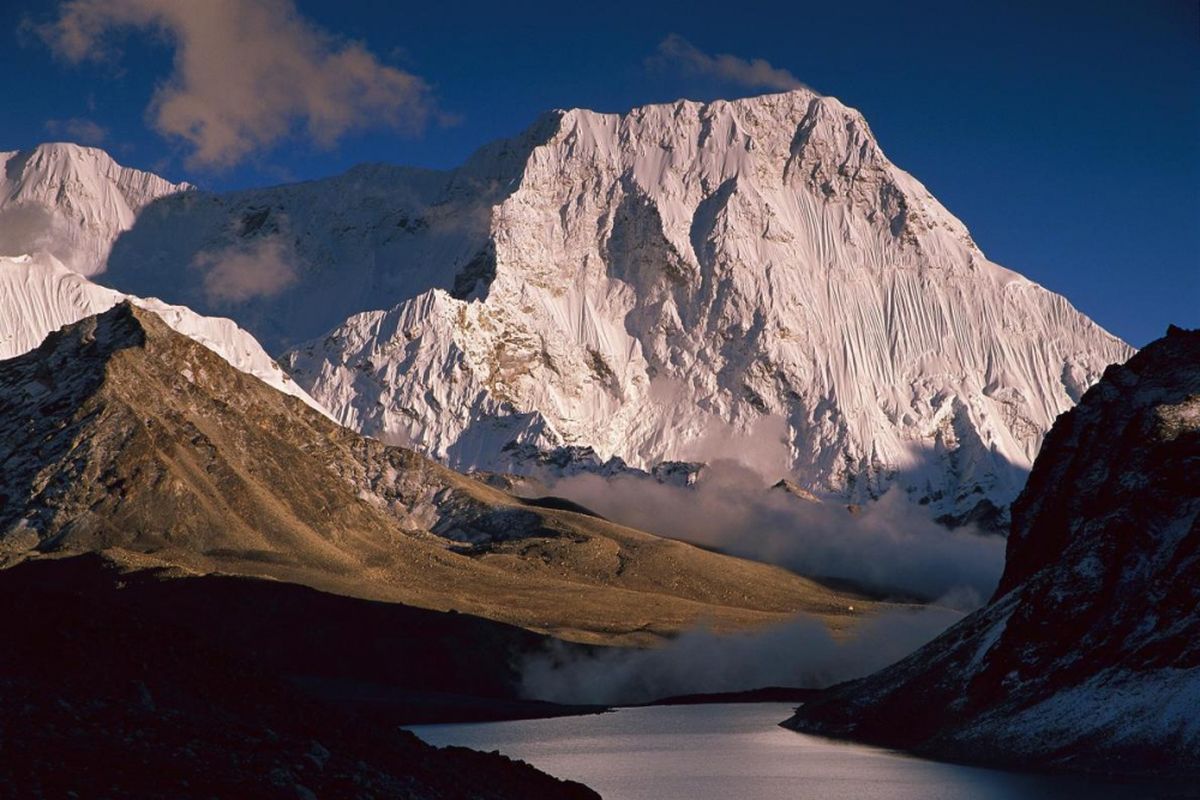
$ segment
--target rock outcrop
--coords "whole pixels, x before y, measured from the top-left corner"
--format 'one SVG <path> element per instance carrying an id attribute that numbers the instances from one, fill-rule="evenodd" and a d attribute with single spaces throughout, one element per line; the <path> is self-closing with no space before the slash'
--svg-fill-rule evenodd
<path id="1" fill-rule="evenodd" d="M 1005 572 L 992 602 L 907 658 L 875 675 L 834 688 L 803 706 L 786 725 L 801 730 L 896 746 L 943 758 L 1028 767 L 1062 767 L 1115 772 L 1200 773 L 1200 481 L 1200 331 L 1173 329 L 1122 365 L 1112 367 L 1052 429 L 1014 510 Z"/>

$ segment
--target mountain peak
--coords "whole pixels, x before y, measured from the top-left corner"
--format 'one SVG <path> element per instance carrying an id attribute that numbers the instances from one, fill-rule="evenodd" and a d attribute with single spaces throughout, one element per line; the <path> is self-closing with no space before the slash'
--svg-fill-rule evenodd
<path id="1" fill-rule="evenodd" d="M 40 143 L 29 149 L 21 151 L 16 151 L 21 163 L 52 161 L 95 161 L 120 167 L 108 152 L 99 147 L 84 145 L 65 141 Z"/>
<path id="2" fill-rule="evenodd" d="M 782 570 L 700 550 L 566 510 L 531 504 L 441 467 L 416 453 L 356 434 L 236 369 L 207 348 L 172 329 L 153 312 L 127 302 L 63 328 L 37 349 L 0 364 L 0 563 L 39 552 L 115 551 L 128 560 L 152 559 L 190 569 L 272 577 L 348 594 L 483 615 L 584 640 L 645 642 L 649 636 L 639 616 L 649 598 L 683 629 L 710 615 L 715 624 L 773 622 L 802 610 L 840 619 L 846 602 L 833 592 Z"/>
<path id="3" fill-rule="evenodd" d="M 136 175 L 148 176 L 147 180 L 151 182 L 159 181 L 180 191 L 195 188 L 187 182 L 172 184 L 150 173 L 121 165 L 103 148 L 62 141 L 41 143 L 26 150 L 0 152 L 0 160 L 4 160 L 6 177 L 10 181 L 42 181 L 56 177 L 70 176 L 80 180 L 99 175 L 120 183 L 129 181 L 129 176 Z"/>
<path id="4" fill-rule="evenodd" d="M 11 396 L 8 400 L 15 405 L 16 399 L 52 396 L 56 390 L 69 391 L 76 387 L 89 392 L 101 381 L 105 363 L 116 351 L 129 347 L 140 347 L 144 342 L 144 328 L 127 303 L 121 303 L 108 311 L 69 325 L 48 335 L 31 355 L 0 361 L 0 379 Z"/>
<path id="5" fill-rule="evenodd" d="M 3 257 L 46 251 L 74 271 L 88 276 L 102 270 L 112 245 L 118 235 L 132 226 L 139 211 L 156 199 L 194 188 L 188 183 L 174 184 L 152 173 L 121 166 L 103 149 L 62 142 L 42 144 L 28 150 L 0 153 L 0 245 Z"/>
<path id="6" fill-rule="evenodd" d="M 820 94 L 806 87 L 798 87 L 793 89 L 738 97 L 697 100 L 686 98 L 644 104 L 616 112 L 601 112 L 587 107 L 577 106 L 556 108 L 542 115 L 539 120 L 548 116 L 559 117 L 575 114 L 601 116 L 626 117 L 642 117 L 654 115 L 676 115 L 684 113 L 718 113 L 724 110 L 758 108 L 780 111 L 806 107 L 814 101 L 829 101 L 831 105 L 843 108 L 858 114 L 842 104 L 834 97 Z"/>
<path id="7" fill-rule="evenodd" d="M 76 171 L 79 165 L 90 162 L 101 165 L 102 170 L 121 168 L 107 152 L 100 148 L 75 144 L 68 142 L 47 142 L 22 150 L 0 152 L 0 158 L 5 164 L 5 177 L 10 181 L 20 181 L 27 172 L 63 172 Z"/>
<path id="8" fill-rule="evenodd" d="M 132 290 L 235 317 L 276 352 L 287 349 L 292 373 L 344 422 L 371 435 L 407 442 L 459 468 L 522 472 L 529 452 L 590 452 L 637 468 L 726 457 L 711 444 L 769 429 L 781 432 L 762 444 L 787 478 L 819 496 L 864 503 L 896 485 L 948 521 L 1004 509 L 1015 498 L 1046 430 L 1113 363 L 1131 352 L 1056 295 L 987 260 L 962 224 L 915 179 L 887 159 L 861 114 L 830 97 L 799 90 L 726 101 L 676 101 L 609 115 L 582 109 L 550 111 L 519 136 L 480 148 L 461 169 L 368 182 L 349 191 L 344 179 L 166 202 L 122 239 L 109 262 L 109 279 Z M 228 254 L 249 262 L 269 244 L 288 257 L 267 264 L 288 277 L 230 302 L 223 270 L 196 268 Z"/>
<path id="9" fill-rule="evenodd" d="M 48 337 L 44 346 L 49 346 L 49 355 L 58 358 L 68 357 L 86 350 L 92 357 L 107 358 L 123 349 L 145 346 L 147 338 L 166 335 L 170 330 L 155 314 L 139 308 L 129 299 L 123 299 L 110 309 L 71 325 Z"/>
<path id="10" fill-rule="evenodd" d="M 0 360 L 23 354 L 37 347 L 46 337 L 62 327 L 126 302 L 153 312 L 171 327 L 215 352 L 237 369 L 254 376 L 286 394 L 295 396 L 322 413 L 327 413 L 289 378 L 250 335 L 227 318 L 201 316 L 184 307 L 170 305 L 153 298 L 136 298 L 98 285 L 70 270 L 46 253 L 0 258 Z"/>
<path id="11" fill-rule="evenodd" d="M 1176 328 L 1138 352 L 1123 364 L 1110 366 L 1103 379 L 1084 394 L 1079 404 L 1059 417 L 1044 444 L 1024 491 L 1013 507 L 1013 521 L 1004 573 L 995 594 L 998 598 L 1044 570 L 1069 562 L 1070 554 L 1088 545 L 1101 550 L 1114 545 L 1104 538 L 1128 533 L 1123 525 L 1113 523 L 1132 512 L 1115 507 L 1117 499 L 1134 493 L 1146 537 L 1152 530 L 1171 537 L 1181 533 L 1162 525 L 1162 514 L 1175 514 L 1186 497 L 1200 510 L 1200 495 L 1191 481 L 1184 451 L 1193 446 L 1200 456 L 1200 332 Z M 1090 526 L 1079 521 L 1095 517 L 1102 508 L 1107 524 Z M 1097 464 L 1121 465 L 1119 470 L 1096 469 Z M 1172 460 L 1179 462 L 1177 471 L 1163 468 Z"/>

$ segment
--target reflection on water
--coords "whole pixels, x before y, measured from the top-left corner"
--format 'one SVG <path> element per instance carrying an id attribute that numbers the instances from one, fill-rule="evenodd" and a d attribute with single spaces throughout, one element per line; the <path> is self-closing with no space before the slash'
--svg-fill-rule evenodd
<path id="1" fill-rule="evenodd" d="M 925 761 L 884 750 L 798 734 L 776 726 L 793 712 L 789 704 L 762 703 L 636 708 L 601 715 L 494 723 L 417 726 L 410 729 L 424 740 L 438 746 L 457 745 L 488 751 L 495 750 L 530 763 L 554 776 L 581 781 L 598 791 L 607 800 L 686 800 L 808 798 L 823 800 L 982 800 L 1041 798 L 1146 798 L 1146 788 L 1068 778 L 1018 774 Z"/>

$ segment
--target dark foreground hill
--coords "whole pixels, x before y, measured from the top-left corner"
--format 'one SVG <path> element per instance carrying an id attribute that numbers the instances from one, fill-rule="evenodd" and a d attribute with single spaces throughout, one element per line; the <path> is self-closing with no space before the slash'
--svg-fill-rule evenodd
<path id="1" fill-rule="evenodd" d="M 1200 774 L 1200 359 L 1200 333 L 1173 329 L 1122 365 L 1111 367 L 1074 410 L 1058 417 L 1014 510 L 1005 574 L 991 602 L 906 659 L 871 676 L 833 688 L 802 706 L 786 727 L 910 749 L 935 757 L 1027 767 L 1061 767 L 1111 772 Z"/>
<path id="2" fill-rule="evenodd" d="M 453 653 L 438 649 L 438 637 L 455 636 L 485 659 L 496 655 L 486 622 L 328 596 L 299 587 L 244 578 L 180 577 L 145 571 L 128 574 L 97 555 L 30 561 L 0 572 L 0 603 L 8 610 L 0 664 L 0 797 L 211 798 L 595 798 L 587 787 L 551 778 L 520 762 L 459 748 L 436 750 L 390 724 L 384 715 L 365 715 L 315 696 L 295 681 L 304 676 L 370 675 L 370 656 L 381 685 L 437 681 L 419 672 L 443 669 L 446 684 L 457 677 L 485 692 L 504 683 L 504 664 L 480 664 L 473 682 L 463 664 L 446 663 Z M 358 641 L 360 613 L 368 622 L 382 614 L 399 623 L 406 614 L 425 615 L 399 634 Z M 416 633 L 429 636 L 428 650 L 412 646 Z"/>

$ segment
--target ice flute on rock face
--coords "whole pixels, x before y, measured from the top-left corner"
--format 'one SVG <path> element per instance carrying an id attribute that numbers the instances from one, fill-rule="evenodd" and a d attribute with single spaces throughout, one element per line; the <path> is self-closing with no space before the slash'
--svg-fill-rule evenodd
<path id="1" fill-rule="evenodd" d="M 1047 429 L 1112 364 L 1133 352 L 1051 292 L 987 260 L 962 225 L 916 181 L 885 158 L 861 115 L 834 99 L 800 91 L 735 101 L 648 106 L 620 116 L 577 110 L 554 112 L 516 141 L 480 151 L 461 172 L 502 171 L 499 155 L 526 154 L 478 232 L 478 240 L 434 288 L 422 286 L 389 310 L 360 313 L 284 357 L 296 379 L 349 424 L 377 435 L 398 435 L 457 467 L 527 472 L 562 472 L 555 454 L 588 446 L 596 469 L 608 469 L 612 458 L 643 471 L 665 462 L 703 462 L 724 442 L 741 442 L 734 452 L 785 449 L 769 480 L 786 476 L 820 496 L 862 503 L 897 485 L 950 521 L 974 518 L 1001 527 Z"/>

